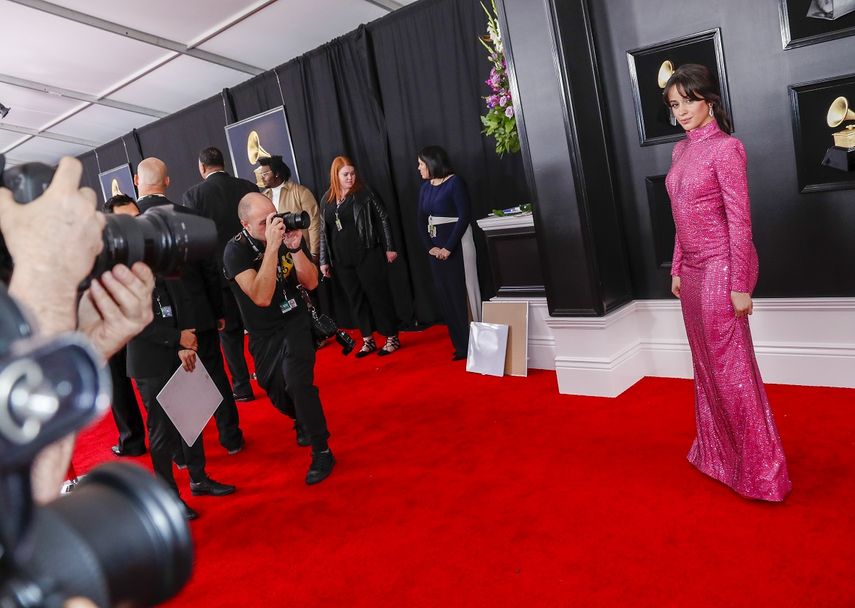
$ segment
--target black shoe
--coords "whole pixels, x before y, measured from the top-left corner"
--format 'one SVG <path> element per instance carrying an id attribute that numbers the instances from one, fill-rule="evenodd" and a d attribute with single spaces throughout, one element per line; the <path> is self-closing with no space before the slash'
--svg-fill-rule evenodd
<path id="1" fill-rule="evenodd" d="M 391 354 L 400 349 L 401 345 L 399 340 L 397 336 L 391 336 L 386 338 L 386 342 L 382 348 L 377 352 L 378 356 L 387 356 Z"/>
<path id="2" fill-rule="evenodd" d="M 452 357 L 452 361 L 457 361 L 462 360 L 467 358 L 467 354 L 454 353 Z"/>
<path id="3" fill-rule="evenodd" d="M 308 470 L 305 480 L 306 484 L 311 485 L 319 483 L 328 477 L 331 473 L 336 462 L 332 453 L 329 449 L 323 452 L 313 452 L 312 458 L 312 462 Z"/>
<path id="4" fill-rule="evenodd" d="M 298 446 L 302 447 L 306 447 L 311 445 L 311 441 L 303 426 L 295 421 L 294 425 L 294 429 L 296 434 L 296 442 Z"/>
<path id="5" fill-rule="evenodd" d="M 229 448 L 225 446 L 227 451 L 229 455 L 234 455 L 242 451 L 245 446 L 245 441 L 242 437 L 239 443 L 236 447 Z"/>
<path id="6" fill-rule="evenodd" d="M 181 503 L 184 517 L 189 521 L 197 519 L 199 515 L 196 511 L 190 508 L 184 501 L 179 498 L 179 502 Z"/>
<path id="7" fill-rule="evenodd" d="M 135 457 L 144 455 L 146 451 L 145 447 L 133 450 L 121 448 L 118 444 L 110 447 L 115 456 L 122 457 Z"/>
<path id="8" fill-rule="evenodd" d="M 191 481 L 190 486 L 192 495 L 197 496 L 205 495 L 216 496 L 224 496 L 234 493 L 236 488 L 232 485 L 222 484 L 210 478 L 206 478 L 202 481 L 197 483 Z"/>
<path id="9" fill-rule="evenodd" d="M 369 355 L 377 350 L 376 344 L 372 338 L 363 338 L 363 344 L 360 350 L 356 353 L 355 358 L 362 358 Z"/>
<path id="10" fill-rule="evenodd" d="M 254 395 L 251 391 L 247 393 L 233 393 L 233 397 L 236 402 L 249 402 L 255 399 Z"/>

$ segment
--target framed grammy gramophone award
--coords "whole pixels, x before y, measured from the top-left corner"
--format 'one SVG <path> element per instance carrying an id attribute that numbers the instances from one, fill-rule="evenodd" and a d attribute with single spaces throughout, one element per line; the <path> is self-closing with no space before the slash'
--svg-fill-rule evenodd
<path id="1" fill-rule="evenodd" d="M 716 28 L 688 36 L 628 51 L 627 55 L 640 145 L 645 146 L 675 141 L 684 137 L 684 131 L 674 118 L 662 98 L 665 84 L 673 71 L 681 65 L 689 63 L 701 64 L 709 68 L 718 81 L 723 103 L 728 115 L 733 119 L 728 90 L 720 29 Z"/>
<path id="2" fill-rule="evenodd" d="M 233 166 L 234 174 L 239 177 L 261 185 L 258 160 L 263 157 L 281 156 L 285 164 L 291 169 L 293 182 L 299 183 L 299 175 L 284 107 L 280 106 L 225 127 L 225 133 Z"/>
<path id="3" fill-rule="evenodd" d="M 99 173 L 99 179 L 104 201 L 118 194 L 124 194 L 136 200 L 137 196 L 130 164 L 123 164 L 103 172 Z"/>
<path id="4" fill-rule="evenodd" d="M 789 86 L 797 173 L 799 191 L 804 193 L 855 188 L 855 74 Z"/>
<path id="5" fill-rule="evenodd" d="M 855 0 L 780 0 L 780 17 L 783 48 L 790 49 L 855 34 Z"/>

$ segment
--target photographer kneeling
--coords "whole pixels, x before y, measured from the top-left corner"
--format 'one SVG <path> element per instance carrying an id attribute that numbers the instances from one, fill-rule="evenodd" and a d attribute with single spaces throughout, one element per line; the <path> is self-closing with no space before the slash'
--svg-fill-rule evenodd
<path id="1" fill-rule="evenodd" d="M 324 480 L 332 471 L 335 461 L 327 442 L 329 435 L 323 410 L 314 380 L 315 349 L 311 328 L 311 318 L 298 290 L 298 284 L 311 291 L 318 285 L 318 269 L 314 264 L 299 229 L 286 231 L 283 218 L 277 215 L 272 202 L 260 193 L 249 193 L 242 198 L 238 210 L 243 230 L 227 244 L 224 253 L 224 269 L 236 298 L 249 335 L 249 347 L 256 364 L 257 379 L 277 409 L 296 419 L 310 437 L 313 452 L 312 461 L 305 480 L 307 484 L 314 484 Z"/>

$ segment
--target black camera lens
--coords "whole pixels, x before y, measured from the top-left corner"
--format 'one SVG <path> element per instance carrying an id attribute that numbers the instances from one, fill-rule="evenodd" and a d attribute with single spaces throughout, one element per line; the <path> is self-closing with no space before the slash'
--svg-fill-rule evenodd
<path id="1" fill-rule="evenodd" d="M 165 205 L 150 209 L 138 217 L 123 215 L 107 215 L 103 238 L 104 248 L 96 259 L 91 276 L 98 276 L 119 263 L 129 266 L 138 261 L 146 263 L 155 274 L 166 277 L 177 277 L 182 266 L 188 262 L 198 261 L 213 255 L 217 245 L 216 226 L 211 220 L 191 213 L 178 206 Z"/>
<path id="2" fill-rule="evenodd" d="M 294 213 L 288 212 L 277 214 L 276 217 L 281 217 L 287 231 L 308 229 L 312 223 L 309 214 L 305 210 L 298 213 Z"/>
<path id="3" fill-rule="evenodd" d="M 189 528 L 177 498 L 167 486 L 139 466 L 128 464 L 112 463 L 98 467 L 85 477 L 72 493 L 56 500 L 36 512 L 33 530 L 33 559 L 26 565 L 32 576 L 55 589 L 66 597 L 79 596 L 91 598 L 99 606 L 133 605 L 146 606 L 158 604 L 176 595 L 188 581 L 192 570 L 193 550 Z"/>

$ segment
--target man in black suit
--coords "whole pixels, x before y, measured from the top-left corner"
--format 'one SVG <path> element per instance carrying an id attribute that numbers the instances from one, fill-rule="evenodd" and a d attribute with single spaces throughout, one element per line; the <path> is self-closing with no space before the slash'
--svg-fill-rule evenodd
<path id="1" fill-rule="evenodd" d="M 202 435 L 191 447 L 186 444 L 158 401 L 157 396 L 180 363 L 189 371 L 195 367 L 199 339 L 193 329 L 197 326 L 195 315 L 197 308 L 183 282 L 157 278 L 152 296 L 153 321 L 127 345 L 127 372 L 129 377 L 133 377 L 148 412 L 147 422 L 152 463 L 156 474 L 178 494 L 172 468 L 173 460 L 180 451 L 189 470 L 192 494 L 220 496 L 234 492 L 234 486 L 219 483 L 208 477 L 205 471 L 205 460 Z M 136 204 L 143 212 L 159 204 L 170 204 L 163 194 L 168 184 L 165 165 L 159 159 L 149 158 L 141 161 L 135 179 L 141 195 Z M 185 505 L 185 515 L 190 519 L 195 519 L 197 513 Z"/>
<path id="2" fill-rule="evenodd" d="M 224 398 L 214 415 L 218 429 L 220 443 L 231 455 L 240 452 L 244 445 L 243 435 L 239 427 L 239 415 L 223 364 L 219 341 L 217 336 L 224 323 L 221 282 L 217 265 L 214 260 L 185 265 L 182 270 L 181 281 L 189 296 L 193 310 L 194 321 L 193 330 L 198 341 L 198 356 Z M 157 158 L 149 158 L 140 163 L 140 170 L 148 173 L 145 177 L 153 181 L 145 187 L 146 195 L 139 198 L 137 205 L 143 214 L 150 208 L 162 205 L 171 205 L 188 213 L 199 213 L 193 210 L 172 203 L 164 195 L 169 183 L 166 165 Z M 141 185 L 140 194 L 144 191 Z"/>
<path id="3" fill-rule="evenodd" d="M 199 171 L 203 178 L 202 182 L 189 189 L 183 196 L 182 204 L 213 220 L 217 227 L 218 235 L 217 266 L 221 281 L 225 327 L 220 332 L 220 339 L 232 379 L 234 397 L 236 401 L 251 401 L 253 397 L 247 366 L 244 356 L 244 327 L 236 301 L 222 272 L 223 251 L 228 241 L 243 230 L 237 212 L 239 202 L 245 194 L 258 191 L 256 185 L 246 180 L 230 176 L 225 172 L 222 152 L 213 146 L 201 151 L 198 160 Z"/>

